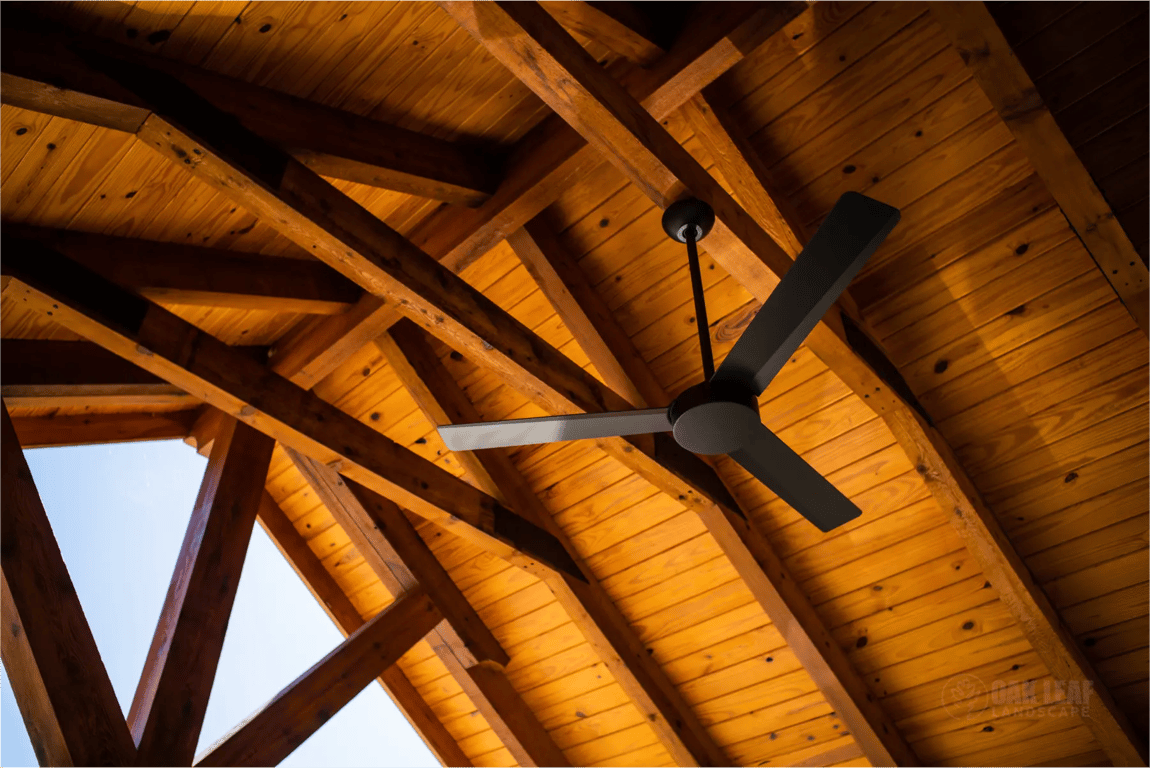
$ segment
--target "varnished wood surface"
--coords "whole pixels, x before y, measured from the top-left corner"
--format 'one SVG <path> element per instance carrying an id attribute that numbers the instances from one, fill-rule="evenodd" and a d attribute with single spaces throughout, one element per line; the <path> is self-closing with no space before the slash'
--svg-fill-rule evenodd
<path id="1" fill-rule="evenodd" d="M 1061 212 L 939 28 L 921 5 L 830 2 L 816 4 L 764 43 L 741 50 L 716 102 L 743 130 L 807 234 L 844 190 L 861 191 L 902 209 L 903 222 L 851 288 L 853 298 L 1114 698 L 1136 725 L 1146 722 L 1145 685 L 1131 674 L 1146 664 L 1146 542 L 1145 341 L 1062 219 Z M 986 684 L 1052 677 L 881 420 L 804 346 L 760 401 L 764 421 L 864 508 L 864 517 L 833 537 L 818 536 L 772 494 L 720 462 L 720 473 L 773 545 L 836 642 L 922 760 L 942 764 L 1106 761 L 1100 746 L 1076 718 L 955 720 L 942 705 L 948 679 L 970 673 Z M 695 514 L 592 445 L 516 449 L 509 459 L 591 569 L 653 659 L 725 752 L 741 762 L 797 763 L 831 755 L 848 762 L 854 744 L 789 647 Z M 431 4 L 104 4 L 44 8 L 71 29 L 442 138 L 476 137 L 508 147 L 547 114 L 537 99 Z M 546 187 L 518 187 L 520 211 L 470 240 L 463 280 L 594 376 L 592 361 L 503 239 L 550 203 L 546 220 L 662 389 L 672 396 L 701 377 L 682 251 L 665 240 L 650 201 L 593 151 Z M 268 225 L 124 134 L 0 106 L 0 211 L 7 222 L 298 258 L 305 255 Z M 447 541 L 422 524 L 418 531 L 512 659 L 506 677 L 571 762 L 661 764 L 671 760 L 623 689 L 539 580 L 468 544 Z M 320 397 L 454 475 L 466 477 L 368 335 L 346 343 L 309 386 Z M 277 450 L 267 489 L 361 618 L 373 617 L 389 598 L 342 530 Z M 466 757 L 476 765 L 509 764 L 514 758 L 423 642 L 397 664 Z M 455 241 L 515 200 L 495 197 L 475 211 L 339 181 L 336 186 L 418 244 Z M 230 344 L 274 344 L 332 317 L 164 303 L 184 319 Z M 484 419 L 543 415 L 512 387 L 436 341 L 434 351 Z M 716 353 L 721 358 L 758 307 L 758 300 L 704 252 L 703 270 Z M 0 322 L 4 338 L 78 339 L 15 306 L 5 291 Z M 725 185 L 720 158 L 712 158 L 685 115 L 669 108 L 662 117 L 672 135 Z M 136 411 L 97 434 L 146 435 L 178 415 L 147 417 Z M 101 413 L 15 411 L 16 425 L 82 418 L 94 430 Z M 588 43 L 598 62 L 616 57 Z"/>

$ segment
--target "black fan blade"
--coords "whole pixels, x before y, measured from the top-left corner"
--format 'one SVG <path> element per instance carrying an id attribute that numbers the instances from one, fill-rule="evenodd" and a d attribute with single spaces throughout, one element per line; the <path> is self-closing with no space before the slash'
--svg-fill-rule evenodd
<path id="1" fill-rule="evenodd" d="M 462 424 L 441 426 L 437 429 L 449 450 L 455 451 L 517 446 L 592 438 L 610 437 L 671 431 L 671 424 L 666 407 L 631 411 L 578 414 L 483 423 Z"/>
<path id="2" fill-rule="evenodd" d="M 827 532 L 861 515 L 861 510 L 772 432 L 766 427 L 760 424 L 752 439 L 740 449 L 728 455 L 822 531 Z"/>
<path id="3" fill-rule="evenodd" d="M 860 194 L 849 192 L 842 195 L 828 216 L 762 307 L 711 379 L 716 383 L 729 383 L 760 395 L 897 223 L 900 216 L 898 210 Z"/>

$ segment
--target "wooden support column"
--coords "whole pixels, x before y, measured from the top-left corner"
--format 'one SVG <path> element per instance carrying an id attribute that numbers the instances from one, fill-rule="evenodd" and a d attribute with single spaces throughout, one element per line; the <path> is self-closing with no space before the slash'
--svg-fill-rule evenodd
<path id="1" fill-rule="evenodd" d="M 156 765 L 189 765 L 194 757 L 230 615 L 265 484 L 274 441 L 247 425 L 230 418 L 216 438 L 136 693 L 127 717 L 142 763 Z"/>
<path id="2" fill-rule="evenodd" d="M 403 595 L 367 623 L 197 760 L 196 766 L 262 766 L 278 764 L 349 702 L 374 679 L 394 663 L 442 618 L 431 598 L 419 587 Z"/>
<path id="3" fill-rule="evenodd" d="M 425 589 L 444 615 L 444 620 L 426 638 L 446 667 L 518 762 L 523 765 L 568 765 L 566 758 L 508 682 L 502 669 L 510 660 L 406 516 L 394 503 L 351 481 L 345 482 L 337 473 L 289 449 L 290 458 L 323 503 L 328 508 L 390 592 L 397 594 L 419 585 Z"/>
<path id="4" fill-rule="evenodd" d="M 265 490 L 259 509 L 259 520 L 264 529 L 303 582 L 346 638 L 366 623 L 330 574 L 272 497 Z M 385 669 L 379 677 L 380 684 L 439 761 L 446 766 L 471 766 L 471 762 L 400 668 L 395 663 Z"/>
<path id="5" fill-rule="evenodd" d="M 1150 276 L 1145 265 L 1099 189 L 1061 130 L 983 2 L 933 2 L 931 12 L 970 69 L 975 79 L 1011 132 L 1097 265 L 1143 332 L 1150 334 Z"/>
<path id="6" fill-rule="evenodd" d="M 135 747 L 59 549 L 6 407 L 0 427 L 0 561 L 3 591 L 3 629 L 0 635 L 0 652 L 37 758 L 41 765 L 134 765 Z"/>
<path id="7" fill-rule="evenodd" d="M 609 387 L 637 408 L 669 405 L 670 399 L 628 336 L 618 324 L 612 313 L 551 227 L 542 216 L 538 216 L 521 229 L 509 235 L 508 242 L 517 255 Z"/>
<path id="8" fill-rule="evenodd" d="M 553 575 L 544 579 L 566 611 L 653 728 L 660 741 L 678 765 L 721 765 L 728 762 L 720 747 L 714 743 L 678 691 L 646 651 L 639 638 L 510 459 L 508 450 L 496 449 L 479 452 L 456 452 L 458 460 L 478 463 L 483 471 L 480 481 L 488 492 L 503 496 L 528 519 L 552 533 L 561 542 L 582 571 L 585 581 Z M 423 333 L 413 324 L 404 320 L 376 342 L 391 366 L 427 418 L 435 425 L 481 421 L 478 412 L 436 357 Z"/>

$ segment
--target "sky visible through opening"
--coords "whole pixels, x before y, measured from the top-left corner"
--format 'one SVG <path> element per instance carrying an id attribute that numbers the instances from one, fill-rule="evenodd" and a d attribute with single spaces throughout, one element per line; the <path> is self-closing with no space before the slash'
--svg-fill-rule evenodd
<path id="1" fill-rule="evenodd" d="M 27 450 L 25 454 L 70 575 L 123 712 L 130 707 L 207 461 L 179 440 Z M 250 544 L 196 754 L 210 746 L 343 641 L 342 636 L 258 523 Z M 373 682 L 280 765 L 291 766 L 439 766 L 438 762 L 377 682 Z M 0 765 L 11 767 L 37 764 L 5 672 L 0 683 Z"/>

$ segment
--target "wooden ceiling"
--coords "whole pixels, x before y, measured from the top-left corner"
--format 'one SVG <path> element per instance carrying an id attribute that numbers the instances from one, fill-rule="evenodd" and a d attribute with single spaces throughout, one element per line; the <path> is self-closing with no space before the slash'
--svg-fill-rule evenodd
<path id="1" fill-rule="evenodd" d="M 181 437 L 205 454 L 268 434 L 275 439 L 258 517 L 343 631 L 398 644 L 387 620 L 424 633 L 428 609 L 445 619 L 400 656 L 356 657 L 355 670 L 379 679 L 444 763 L 478 765 L 803 765 L 1146 764 L 1148 706 L 1146 5 L 1133 3 L 781 3 L 743 4 L 275 2 L 200 1 L 5 5 L 0 121 L 3 399 L 23 447 Z M 436 424 L 661 405 L 702 377 L 685 254 L 660 229 L 661 208 L 690 193 L 713 204 L 719 224 L 703 245 L 703 277 L 716 357 L 721 360 L 839 195 L 853 189 L 901 209 L 901 223 L 760 399 L 763 421 L 864 510 L 860 519 L 824 535 L 729 460 L 706 463 L 658 439 L 608 440 L 455 455 L 442 444 Z M 202 759 L 204 764 L 269 763 L 282 712 L 272 706 Z M 314 701 L 294 722 L 301 739 L 332 714 Z M 160 748 L 134 730 L 139 750 Z"/>

